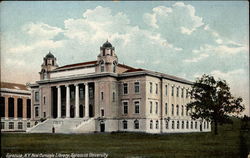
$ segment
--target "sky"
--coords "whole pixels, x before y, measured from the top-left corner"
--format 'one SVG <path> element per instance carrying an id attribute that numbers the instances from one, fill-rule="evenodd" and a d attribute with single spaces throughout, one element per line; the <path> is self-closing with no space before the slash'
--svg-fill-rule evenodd
<path id="1" fill-rule="evenodd" d="M 21 83 L 36 82 L 39 78 L 39 72 L 43 61 L 43 57 L 50 51 L 56 56 L 59 66 L 92 60 L 96 60 L 101 45 L 108 39 L 112 44 L 115 47 L 119 62 L 135 67 L 166 73 L 194 81 L 203 74 L 209 74 L 228 82 L 232 92 L 235 97 L 242 97 L 246 108 L 245 114 L 249 114 L 249 3 L 246 1 L 214 1 L 210 2 L 202 1 L 127 1 L 123 2 L 119 1 L 93 2 L 89 1 L 83 2 L 70 2 L 64 1 L 60 2 L 52 1 L 26 1 L 21 2 L 15 1 L 5 1 L 0 3 L 1 33 L 1 80 L 10 82 Z"/>

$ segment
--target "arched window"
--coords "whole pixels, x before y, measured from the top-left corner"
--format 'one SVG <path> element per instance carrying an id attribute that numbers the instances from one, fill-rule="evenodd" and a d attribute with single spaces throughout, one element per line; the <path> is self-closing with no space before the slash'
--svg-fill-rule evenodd
<path id="1" fill-rule="evenodd" d="M 181 109 L 181 114 L 183 117 L 184 113 L 184 106 L 182 104 Z"/>
<path id="2" fill-rule="evenodd" d="M 153 129 L 153 120 L 150 120 L 150 129 Z"/>
<path id="3" fill-rule="evenodd" d="M 156 129 L 158 129 L 159 123 L 158 119 L 156 122 Z"/>
<path id="4" fill-rule="evenodd" d="M 193 121 L 191 121 L 191 129 L 193 129 Z"/>
<path id="5" fill-rule="evenodd" d="M 189 121 L 187 121 L 186 124 L 186 129 L 189 129 Z"/>
<path id="6" fill-rule="evenodd" d="M 139 129 L 139 122 L 140 121 L 136 120 L 134 122 L 134 129 Z"/>
<path id="7" fill-rule="evenodd" d="M 104 72 L 105 70 L 105 65 L 103 60 L 101 60 L 99 64 L 100 64 L 100 72 Z"/>
<path id="8" fill-rule="evenodd" d="M 175 124 L 173 119 L 172 124 L 172 129 L 174 129 L 175 128 Z"/>
<path id="9" fill-rule="evenodd" d="M 182 129 L 184 129 L 184 121 L 182 121 Z"/>
<path id="10" fill-rule="evenodd" d="M 195 120 L 195 129 L 197 129 L 197 122 Z"/>
<path id="11" fill-rule="evenodd" d="M 169 104 L 165 103 L 165 115 L 167 115 L 168 111 L 168 105 Z"/>
<path id="12" fill-rule="evenodd" d="M 123 129 L 127 129 L 127 121 L 125 119 L 123 122 Z"/>
<path id="13" fill-rule="evenodd" d="M 180 127 L 179 122 L 179 121 L 177 121 L 177 129 L 179 129 L 179 125 Z"/>
<path id="14" fill-rule="evenodd" d="M 179 113 L 179 105 L 176 105 L 176 114 L 178 117 Z"/>
<path id="15" fill-rule="evenodd" d="M 172 104 L 172 115 L 174 115 L 174 104 Z"/>
<path id="16" fill-rule="evenodd" d="M 167 119 L 165 123 L 165 128 L 168 129 L 169 129 L 169 121 Z"/>
<path id="17" fill-rule="evenodd" d="M 116 72 L 116 68 L 117 62 L 115 60 L 112 65 L 113 67 L 113 72 L 115 73 Z"/>
<path id="18" fill-rule="evenodd" d="M 188 116 L 188 109 L 186 105 L 186 116 Z"/>

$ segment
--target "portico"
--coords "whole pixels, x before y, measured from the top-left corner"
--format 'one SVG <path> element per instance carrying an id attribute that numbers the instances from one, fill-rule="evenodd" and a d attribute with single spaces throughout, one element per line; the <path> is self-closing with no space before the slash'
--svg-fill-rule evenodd
<path id="1" fill-rule="evenodd" d="M 51 103 L 52 113 L 52 117 L 55 118 L 88 118 L 93 116 L 94 94 L 94 83 L 84 82 L 78 82 L 80 83 L 65 84 L 55 86 L 57 87 L 52 87 L 52 95 L 51 93 L 52 98 L 53 98 Z M 91 105 L 90 102 L 90 98 L 91 100 Z"/>

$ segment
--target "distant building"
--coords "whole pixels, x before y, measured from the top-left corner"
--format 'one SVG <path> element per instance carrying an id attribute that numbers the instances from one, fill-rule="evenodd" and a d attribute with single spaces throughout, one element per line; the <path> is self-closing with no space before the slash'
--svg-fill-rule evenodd
<path id="1" fill-rule="evenodd" d="M 95 61 L 86 62 L 62 66 L 57 66 L 57 60 L 51 52 L 45 56 L 41 67 L 40 80 L 30 86 L 32 90 L 32 104 L 34 115 L 34 120 L 39 121 L 42 117 L 43 121 L 27 131 L 33 133 L 42 133 L 51 132 L 53 127 L 57 133 L 76 133 L 101 132 L 124 131 L 154 133 L 200 132 L 201 131 L 210 131 L 211 127 L 209 122 L 201 120 L 192 120 L 186 108 L 186 104 L 191 101 L 189 94 L 191 88 L 192 82 L 181 78 L 165 74 L 142 69 L 135 68 L 123 64 L 119 64 L 115 49 L 107 40 L 100 48 L 100 52 Z"/>
<path id="2" fill-rule="evenodd" d="M 1 86 L 0 91 L 1 95 L 0 100 L 0 106 L 1 126 L 1 131 L 26 131 L 26 128 L 32 127 L 34 123 L 35 122 L 31 121 L 32 117 L 31 97 L 31 93 L 30 91 L 25 85 L 21 84 L 2 82 L 1 81 Z"/>

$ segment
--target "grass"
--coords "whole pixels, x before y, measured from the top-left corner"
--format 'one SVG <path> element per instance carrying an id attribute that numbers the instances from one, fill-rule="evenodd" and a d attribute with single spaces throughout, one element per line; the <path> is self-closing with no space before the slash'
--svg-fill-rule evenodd
<path id="1" fill-rule="evenodd" d="M 248 131 L 240 131 L 240 120 L 234 120 L 234 125 L 224 125 L 219 128 L 219 134 L 215 136 L 213 133 L 199 133 L 179 134 L 157 135 L 134 133 L 120 133 L 86 134 L 77 134 L 73 135 L 61 134 L 36 134 L 14 133 L 3 133 L 1 136 L 1 152 L 3 155 L 7 153 L 107 153 L 111 157 L 117 158 L 122 157 L 144 157 L 146 158 L 151 157 L 155 158 L 159 157 L 174 158 L 204 158 L 221 157 L 230 158 L 245 157 L 250 150 L 250 137 Z"/>

